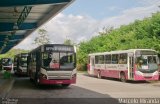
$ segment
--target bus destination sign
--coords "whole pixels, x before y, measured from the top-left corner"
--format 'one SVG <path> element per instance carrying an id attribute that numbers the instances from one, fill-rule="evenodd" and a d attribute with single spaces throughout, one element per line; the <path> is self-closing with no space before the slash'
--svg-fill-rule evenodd
<path id="1" fill-rule="evenodd" d="M 73 47 L 69 46 L 64 46 L 58 45 L 60 46 L 47 46 L 45 47 L 45 51 L 70 51 L 68 52 L 74 51 Z"/>

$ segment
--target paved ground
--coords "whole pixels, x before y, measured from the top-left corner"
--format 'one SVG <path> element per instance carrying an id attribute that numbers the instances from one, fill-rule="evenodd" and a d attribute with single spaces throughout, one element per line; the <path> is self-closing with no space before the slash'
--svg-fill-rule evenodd
<path id="1" fill-rule="evenodd" d="M 84 103 L 92 104 L 96 104 L 100 102 L 104 104 L 108 102 L 113 104 L 119 101 L 118 100 L 117 98 L 159 98 L 160 96 L 160 82 L 158 81 L 153 83 L 145 82 L 133 82 L 123 83 L 118 80 L 114 79 L 99 79 L 92 77 L 90 77 L 84 74 L 78 74 L 77 82 L 78 83 L 67 88 L 63 88 L 60 86 L 44 86 L 38 87 L 31 83 L 27 77 L 26 78 L 16 77 L 12 89 L 4 96 L 7 98 L 23 98 L 22 102 L 24 103 L 24 100 L 29 101 L 26 99 L 31 98 L 35 98 L 31 100 L 36 100 L 36 98 L 41 98 L 37 101 L 43 102 L 45 98 L 46 99 L 47 99 L 45 103 L 48 102 L 53 101 L 52 98 L 57 98 L 53 100 L 55 101 L 59 100 L 62 101 L 61 104 L 63 104 L 63 103 L 63 99 L 66 103 L 66 98 L 69 98 L 68 103 L 73 102 L 79 102 L 79 104 Z"/>
<path id="2" fill-rule="evenodd" d="M 13 77 L 9 77 L 3 76 L 5 75 L 1 72 L 3 71 L 0 71 L 0 98 L 5 97 L 8 92 L 10 91 L 14 82 L 14 81 Z"/>
<path id="3" fill-rule="evenodd" d="M 74 86 L 76 86 L 87 89 L 88 90 L 97 92 L 107 96 L 108 95 L 115 98 L 159 98 L 160 96 L 160 81 L 154 82 L 130 82 L 132 81 L 125 83 L 118 81 L 120 80 L 114 79 L 99 79 L 92 77 L 90 77 L 86 75 L 79 75 L 78 77 L 78 81 L 76 85 Z"/>
<path id="4" fill-rule="evenodd" d="M 37 98 L 99 98 L 110 97 L 109 95 L 105 94 L 106 95 L 93 91 L 92 91 L 88 89 L 80 87 L 77 85 L 71 85 L 70 87 L 66 88 L 61 88 L 63 87 L 56 85 L 58 86 L 42 86 L 38 87 L 33 84 L 35 83 L 31 83 L 28 78 L 16 78 L 15 81 L 14 85 L 12 89 L 8 95 L 6 96 L 8 97 L 25 98 L 30 98 L 28 97 Z"/>

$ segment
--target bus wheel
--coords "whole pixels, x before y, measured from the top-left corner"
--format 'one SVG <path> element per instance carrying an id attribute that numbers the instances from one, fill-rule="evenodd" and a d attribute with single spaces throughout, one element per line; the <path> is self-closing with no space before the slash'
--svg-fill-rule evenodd
<path id="1" fill-rule="evenodd" d="M 120 78 L 121 82 L 126 82 L 126 78 L 124 73 L 120 73 Z"/>
<path id="2" fill-rule="evenodd" d="M 30 76 L 30 81 L 33 82 L 34 81 Z"/>
<path id="3" fill-rule="evenodd" d="M 101 79 L 102 77 L 101 78 L 101 73 L 102 72 L 98 71 L 97 78 Z"/>
<path id="4" fill-rule="evenodd" d="M 36 86 L 39 86 L 39 78 L 36 78 L 35 81 Z"/>
<path id="5" fill-rule="evenodd" d="M 67 87 L 71 84 L 62 84 L 62 87 Z"/>

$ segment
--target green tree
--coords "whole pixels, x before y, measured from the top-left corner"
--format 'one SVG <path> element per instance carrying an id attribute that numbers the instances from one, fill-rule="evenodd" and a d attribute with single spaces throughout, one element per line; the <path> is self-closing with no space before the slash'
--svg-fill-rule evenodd
<path id="1" fill-rule="evenodd" d="M 39 29 L 38 32 L 38 37 L 36 37 L 33 44 L 35 44 L 39 46 L 41 45 L 50 43 L 50 40 L 46 30 L 44 29 Z"/>
<path id="2" fill-rule="evenodd" d="M 98 33 L 101 35 L 106 35 L 112 32 L 114 29 L 113 27 L 103 27 L 101 32 Z"/>
<path id="3" fill-rule="evenodd" d="M 11 50 L 4 54 L 2 54 L 1 53 L 0 58 L 12 58 L 13 59 L 15 55 L 21 53 L 25 53 L 29 52 L 29 50 L 19 49 L 11 49 Z"/>
<path id="4" fill-rule="evenodd" d="M 79 50 L 77 52 L 77 62 L 83 69 L 87 62 L 87 60 L 88 54 L 97 52 L 101 52 L 119 50 L 124 50 L 129 49 L 142 48 L 147 49 L 145 48 L 154 49 L 160 53 L 160 12 L 159 12 L 152 14 L 152 17 L 146 18 L 145 18 L 142 20 L 137 20 L 133 23 L 126 25 L 122 25 L 120 28 L 114 29 L 113 28 L 109 29 L 104 28 L 102 29 L 103 31 L 98 33 L 100 34 L 97 36 L 92 37 L 91 39 L 86 41 L 80 42 L 79 46 Z"/>

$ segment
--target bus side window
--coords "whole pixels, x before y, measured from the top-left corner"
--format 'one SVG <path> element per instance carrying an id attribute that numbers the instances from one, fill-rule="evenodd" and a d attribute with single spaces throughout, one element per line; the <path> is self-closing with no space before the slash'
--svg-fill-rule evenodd
<path id="1" fill-rule="evenodd" d="M 127 64 L 127 54 L 125 53 L 121 54 L 119 54 L 119 58 L 118 63 L 121 64 Z"/>
<path id="2" fill-rule="evenodd" d="M 96 57 L 95 55 L 95 64 L 98 64 L 98 60 L 99 60 L 97 55 Z"/>
<path id="3" fill-rule="evenodd" d="M 104 64 L 104 55 L 100 55 L 99 58 L 99 62 L 97 63 L 101 64 Z"/>
<path id="4" fill-rule="evenodd" d="M 118 64 L 118 54 L 113 54 L 112 57 L 112 64 Z"/>
<path id="5" fill-rule="evenodd" d="M 100 56 L 95 56 L 95 64 L 104 64 L 104 55 L 98 55 Z"/>
<path id="6" fill-rule="evenodd" d="M 105 55 L 105 63 L 107 64 L 111 64 L 111 55 Z"/>

